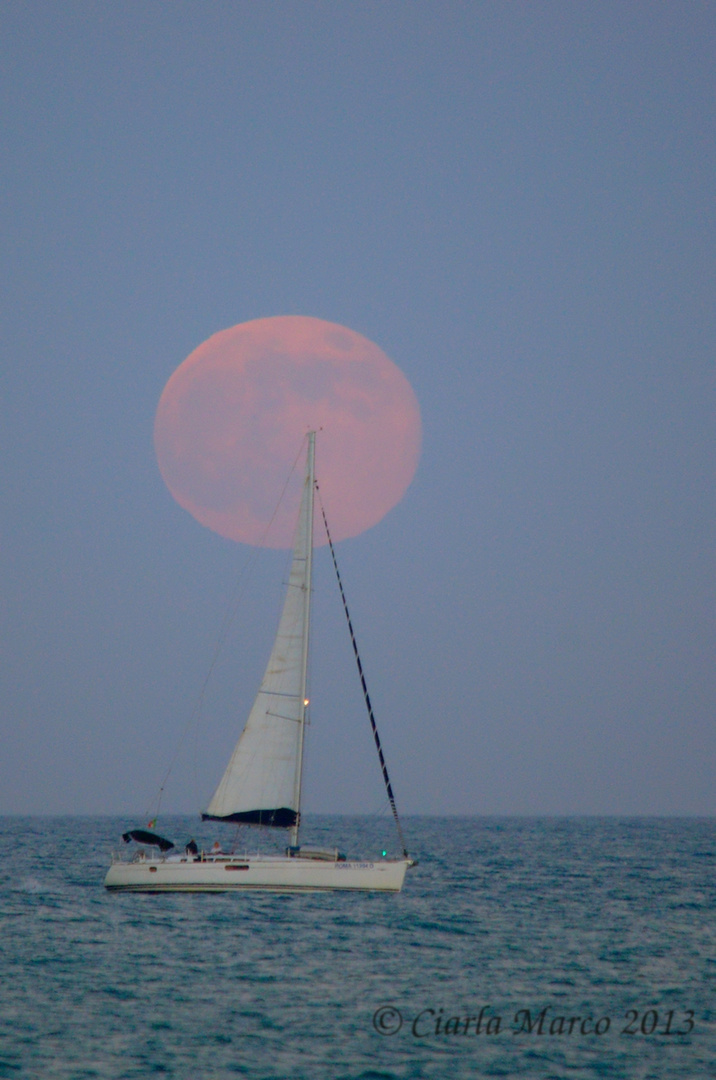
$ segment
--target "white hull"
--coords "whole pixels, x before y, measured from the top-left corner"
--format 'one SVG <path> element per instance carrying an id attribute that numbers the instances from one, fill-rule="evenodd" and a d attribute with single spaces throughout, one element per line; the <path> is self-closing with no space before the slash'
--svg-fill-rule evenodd
<path id="1" fill-rule="evenodd" d="M 107 889 L 114 891 L 147 892 L 197 892 L 258 891 L 299 892 L 344 890 L 397 892 L 401 890 L 407 868 L 412 864 L 409 859 L 370 861 L 326 861 L 278 856 L 212 856 L 196 859 L 173 856 L 141 858 L 131 862 L 113 861 L 103 883 Z"/>

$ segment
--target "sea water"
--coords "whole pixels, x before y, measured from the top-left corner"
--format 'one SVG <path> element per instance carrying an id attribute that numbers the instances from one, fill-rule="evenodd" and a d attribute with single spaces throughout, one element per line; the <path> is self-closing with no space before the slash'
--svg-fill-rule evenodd
<path id="1" fill-rule="evenodd" d="M 109 894 L 101 887 L 109 856 L 123 829 L 142 823 L 97 818 L 5 819 L 2 823 L 5 849 L 1 890 L 0 1077 L 41 1080 L 167 1077 L 189 1080 L 247 1077 L 262 1080 L 408 1080 L 489 1077 L 690 1080 L 716 1076 L 714 916 L 716 912 L 716 822 L 711 819 L 407 819 L 404 824 L 411 851 L 419 860 L 400 894 L 227 894 L 161 895 Z M 386 824 L 354 818 L 314 818 L 308 822 L 306 842 L 341 844 L 348 852 L 379 859 Z M 202 831 L 193 819 L 160 821 L 160 828 L 179 843 Z"/>

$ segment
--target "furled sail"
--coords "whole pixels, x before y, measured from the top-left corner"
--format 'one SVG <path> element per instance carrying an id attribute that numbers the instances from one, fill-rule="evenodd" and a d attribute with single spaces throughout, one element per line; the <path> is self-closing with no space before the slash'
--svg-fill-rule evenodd
<path id="1" fill-rule="evenodd" d="M 275 641 L 260 689 L 226 771 L 203 817 L 209 819 L 282 827 L 297 826 L 300 801 L 300 780 L 304 725 L 313 537 L 313 432 L 309 436 L 307 472 L 300 508 L 287 593 Z"/>

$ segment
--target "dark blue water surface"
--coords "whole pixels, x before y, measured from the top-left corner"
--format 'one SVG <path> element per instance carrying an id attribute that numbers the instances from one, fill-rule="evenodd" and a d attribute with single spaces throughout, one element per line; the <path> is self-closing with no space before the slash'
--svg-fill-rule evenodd
<path id="1" fill-rule="evenodd" d="M 716 821 L 700 819 L 409 819 L 404 823 L 411 847 L 420 860 L 399 896 L 361 894 L 107 895 L 101 883 L 119 832 L 137 822 L 100 819 L 5 819 L 2 823 L 5 846 L 1 890 L 0 1077 L 45 1080 L 166 1077 L 194 1080 L 245 1077 L 273 1080 L 512 1077 L 545 1080 L 580 1077 L 633 1080 L 716 1077 L 715 975 Z M 374 856 L 384 841 L 385 823 L 353 818 L 311 819 L 305 841 L 337 843 L 351 854 Z M 192 818 L 161 821 L 167 835 L 182 841 L 202 830 Z"/>

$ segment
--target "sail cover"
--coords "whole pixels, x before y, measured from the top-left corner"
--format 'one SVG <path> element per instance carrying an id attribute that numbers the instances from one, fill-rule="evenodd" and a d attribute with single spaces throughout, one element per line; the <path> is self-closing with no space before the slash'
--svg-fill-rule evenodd
<path id="1" fill-rule="evenodd" d="M 260 689 L 228 766 L 203 818 L 284 827 L 296 825 L 298 812 L 300 759 L 305 708 L 304 702 L 310 596 L 313 501 L 313 468 L 309 449 L 309 464 L 300 508 L 287 593 L 275 641 Z"/>
<path id="2" fill-rule="evenodd" d="M 158 846 L 163 853 L 175 847 L 173 842 L 152 832 L 137 829 L 126 832 L 122 834 L 122 838 L 125 843 L 130 843 L 133 839 L 135 842 L 154 846 Z"/>

